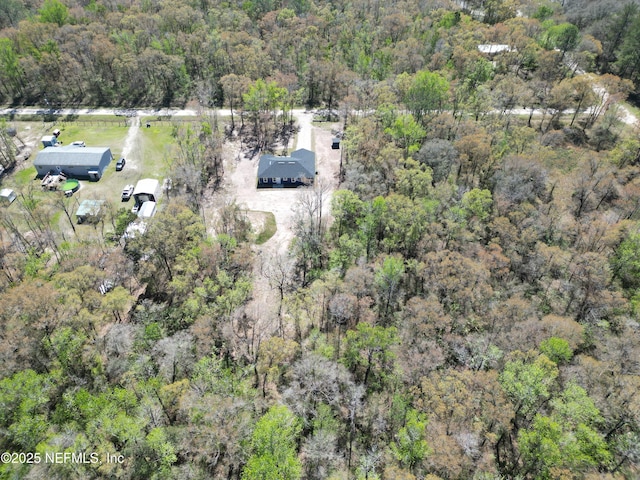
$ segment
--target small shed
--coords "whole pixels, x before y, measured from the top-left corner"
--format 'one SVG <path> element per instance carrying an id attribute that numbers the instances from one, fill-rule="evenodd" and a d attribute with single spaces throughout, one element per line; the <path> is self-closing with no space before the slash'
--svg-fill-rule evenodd
<path id="1" fill-rule="evenodd" d="M 97 222 L 101 218 L 102 212 L 102 208 L 105 202 L 102 200 L 85 200 L 80 203 L 78 210 L 76 212 L 77 223 L 81 224 L 85 222 Z"/>
<path id="2" fill-rule="evenodd" d="M 15 192 L 11 189 L 6 188 L 1 190 L 0 191 L 0 204 L 4 206 L 10 205 L 16 198 L 17 196 Z"/>
<path id="3" fill-rule="evenodd" d="M 52 147 L 57 145 L 57 136 L 53 135 L 48 135 L 42 137 L 41 141 L 44 147 Z"/>

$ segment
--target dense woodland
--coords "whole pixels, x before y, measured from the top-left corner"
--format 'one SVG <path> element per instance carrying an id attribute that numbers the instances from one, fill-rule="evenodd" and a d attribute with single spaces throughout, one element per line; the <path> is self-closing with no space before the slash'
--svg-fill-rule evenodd
<path id="1" fill-rule="evenodd" d="M 281 124 L 271 118 L 302 104 L 336 110 L 345 135 L 340 187 L 329 199 L 321 185 L 296 196 L 295 237 L 287 255 L 272 258 L 257 272 L 255 235 L 241 209 L 231 201 L 219 212 L 215 235 L 208 235 L 200 212 L 208 191 L 222 181 L 223 127 L 204 119 L 197 127 L 175 131 L 179 150 L 174 178 L 198 187 L 173 196 L 145 233 L 122 247 L 118 240 L 129 218 L 116 210 L 95 231 L 95 242 L 80 242 L 50 221 L 55 212 L 67 212 L 64 201 L 48 204 L 25 190 L 15 206 L 21 218 L 2 212 L 0 234 L 0 447 L 10 452 L 92 452 L 124 455 L 124 463 L 2 464 L 1 478 L 260 479 L 504 479 L 638 478 L 640 472 L 640 144 L 636 127 L 625 124 L 618 104 L 640 87 L 640 9 L 634 2 L 475 0 L 368 1 L 250 0 L 242 2 L 127 0 L 6 0 L 0 4 L 0 97 L 6 104 L 93 105 L 223 105 L 252 114 L 241 129 L 267 147 Z M 270 284 L 276 308 L 248 308 L 259 275 Z M 477 45 L 507 44 L 511 48 L 489 58 Z"/>

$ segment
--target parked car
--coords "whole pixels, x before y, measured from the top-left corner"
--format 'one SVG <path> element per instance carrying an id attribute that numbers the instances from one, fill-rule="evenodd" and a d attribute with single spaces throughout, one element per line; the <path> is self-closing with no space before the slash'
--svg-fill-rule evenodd
<path id="1" fill-rule="evenodd" d="M 120 158 L 117 162 L 115 167 L 116 171 L 121 171 L 124 167 L 126 163 L 126 162 L 125 158 Z"/>
<path id="2" fill-rule="evenodd" d="M 126 185 L 123 190 L 121 196 L 122 201 L 128 201 L 131 197 L 134 190 L 134 185 L 129 184 L 131 185 Z"/>
<path id="3" fill-rule="evenodd" d="M 86 142 L 78 140 L 80 141 L 75 141 L 70 144 L 73 146 L 85 147 L 85 143 Z"/>

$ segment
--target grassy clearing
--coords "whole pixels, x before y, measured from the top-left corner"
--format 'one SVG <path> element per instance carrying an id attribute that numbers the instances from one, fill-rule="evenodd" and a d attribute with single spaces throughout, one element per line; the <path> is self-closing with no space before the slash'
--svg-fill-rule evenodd
<path id="1" fill-rule="evenodd" d="M 150 128 L 146 128 L 146 121 L 142 121 L 139 136 L 139 147 L 141 166 L 141 170 L 146 173 L 148 177 L 155 178 L 160 178 L 167 173 L 172 160 L 175 154 L 176 145 L 176 141 L 173 134 L 175 124 L 170 122 L 152 122 Z"/>
<path id="2" fill-rule="evenodd" d="M 149 129 L 145 128 L 143 123 L 127 157 L 127 163 L 122 171 L 115 172 L 115 161 L 108 166 L 99 182 L 82 182 L 86 188 L 79 191 L 79 197 L 88 198 L 104 199 L 112 203 L 115 208 L 129 208 L 133 205 L 132 201 L 122 202 L 120 196 L 125 185 L 131 184 L 135 185 L 141 178 L 154 178 L 162 182 L 168 171 L 167 159 L 170 158 L 169 152 L 173 150 L 175 141 L 171 134 L 173 126 L 156 124 Z M 113 143 L 118 145 L 118 149 L 111 148 L 116 161 L 121 155 L 129 130 L 128 126 L 126 129 L 121 128 L 119 136 Z M 87 197 L 90 193 L 91 197 Z"/>
<path id="3" fill-rule="evenodd" d="M 63 143 L 63 145 L 67 145 L 76 140 L 83 140 L 88 147 L 97 146 L 108 146 L 111 150 L 114 156 L 119 156 L 123 148 L 128 129 L 124 122 L 104 122 L 97 121 L 93 122 L 62 122 L 56 125 L 61 131 L 60 139 Z"/>
<path id="4" fill-rule="evenodd" d="M 266 243 L 269 239 L 273 237 L 277 230 L 276 220 L 274 214 L 271 212 L 259 212 L 264 214 L 265 220 L 263 227 L 261 231 L 256 238 L 255 243 L 259 245 Z"/>
<path id="5" fill-rule="evenodd" d="M 21 140 L 32 147 L 32 157 L 1 180 L 2 186 L 12 188 L 29 196 L 48 209 L 50 224 L 57 230 L 62 231 L 67 239 L 87 240 L 96 238 L 104 226 L 105 231 L 112 230 L 109 222 L 105 217 L 105 223 L 98 225 L 75 225 L 75 212 L 83 200 L 106 200 L 106 209 L 114 212 L 121 208 L 131 209 L 133 201 L 121 202 L 121 193 L 124 185 L 135 184 L 142 178 L 155 178 L 161 182 L 169 172 L 169 167 L 177 148 L 174 134 L 175 126 L 195 121 L 191 116 L 171 119 L 143 118 L 136 136 L 130 147 L 125 168 L 120 172 L 115 171 L 116 160 L 122 156 L 130 129 L 126 118 L 111 116 L 84 116 L 72 118 L 59 118 L 51 122 L 44 122 L 36 117 L 33 121 L 8 120 L 9 124 L 15 127 Z M 81 139 L 88 146 L 105 146 L 110 148 L 114 159 L 106 168 L 101 179 L 95 182 L 80 179 L 80 188 L 71 198 L 62 198 L 72 216 L 76 231 L 75 235 L 59 204 L 61 192 L 42 191 L 33 163 L 38 151 L 42 149 L 41 137 L 50 133 L 56 128 L 61 130 L 60 140 L 66 145 Z M 261 233 L 262 241 L 267 241 L 275 232 L 275 217 L 265 219 L 265 231 Z M 21 206 L 17 200 L 8 210 L 21 225 Z M 146 128 L 147 119 L 151 123 L 150 128 Z"/>
<path id="6" fill-rule="evenodd" d="M 170 122 L 157 122 L 149 130 L 142 125 L 132 149 L 132 157 L 135 161 L 128 162 L 122 172 L 115 172 L 115 162 L 122 154 L 129 131 L 129 127 L 123 117 L 107 116 L 103 118 L 92 116 L 86 116 L 67 121 L 59 121 L 50 123 L 13 121 L 9 122 L 18 130 L 20 138 L 35 146 L 31 157 L 23 167 L 3 179 L 2 185 L 21 191 L 30 190 L 35 197 L 44 201 L 53 199 L 54 192 L 41 191 L 40 180 L 36 179 L 36 171 L 33 163 L 38 151 L 42 149 L 40 138 L 57 128 L 61 130 L 60 140 L 66 145 L 76 140 L 83 140 L 87 146 L 109 146 L 115 160 L 106 168 L 100 181 L 96 182 L 80 179 L 80 189 L 69 201 L 74 207 L 70 209 L 75 213 L 75 206 L 85 199 L 107 200 L 114 208 L 132 208 L 132 202 L 121 202 L 121 191 L 126 184 L 134 184 L 142 178 L 156 178 L 161 181 L 167 171 L 167 160 L 171 158 L 171 152 L 174 148 L 175 140 L 172 136 L 173 126 Z M 80 229 L 86 229 L 83 225 Z"/>
<path id="7" fill-rule="evenodd" d="M 36 178 L 36 168 L 32 165 L 28 167 L 20 170 L 10 177 L 9 176 L 9 181 L 12 185 L 20 189 Z"/>

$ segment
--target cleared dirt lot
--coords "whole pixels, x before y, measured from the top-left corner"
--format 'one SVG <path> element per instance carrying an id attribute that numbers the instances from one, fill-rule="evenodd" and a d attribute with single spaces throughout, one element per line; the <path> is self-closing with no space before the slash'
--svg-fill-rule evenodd
<path id="1" fill-rule="evenodd" d="M 264 212 L 273 212 L 277 229 L 275 235 L 263 244 L 255 246 L 256 260 L 254 267 L 253 299 L 245 308 L 245 312 L 256 320 L 256 331 L 271 332 L 277 324 L 278 294 L 269 284 L 268 280 L 264 274 L 273 262 L 292 263 L 287 254 L 290 242 L 294 236 L 293 231 L 294 208 L 301 192 L 305 189 L 256 189 L 259 157 L 249 158 L 242 154 L 239 140 L 227 144 L 225 167 L 225 181 L 222 189 L 215 193 L 210 203 L 211 212 L 214 216 L 216 207 L 233 198 L 240 206 L 244 208 L 255 232 L 259 233 L 263 227 L 265 216 Z M 332 130 L 337 128 L 339 124 L 312 124 L 313 114 L 301 111 L 295 112 L 300 129 L 297 136 L 288 146 L 288 150 L 306 148 L 316 152 L 317 184 L 322 185 L 326 191 L 324 212 L 329 215 L 331 194 L 337 188 L 341 150 L 331 150 Z"/>
<path id="2" fill-rule="evenodd" d="M 301 189 L 256 189 L 259 155 L 251 159 L 241 154 L 239 144 L 235 144 L 230 146 L 225 166 L 226 178 L 222 191 L 217 193 L 216 197 L 234 198 L 238 204 L 250 212 L 271 212 L 275 215 L 277 229 L 276 234 L 259 248 L 267 253 L 285 253 L 293 236 L 292 225 L 295 204 Z M 312 124 L 312 114 L 300 112 L 295 114 L 301 129 L 290 148 L 306 148 L 316 152 L 317 182 L 327 189 L 326 201 L 330 201 L 330 196 L 337 186 L 340 160 L 340 150 L 331 150 L 332 128 L 337 128 L 337 124 L 323 124 L 319 127 Z M 262 222 L 259 215 L 249 213 L 249 217 L 254 223 L 254 230 L 259 231 Z M 324 210 L 329 213 L 328 203 Z"/>

